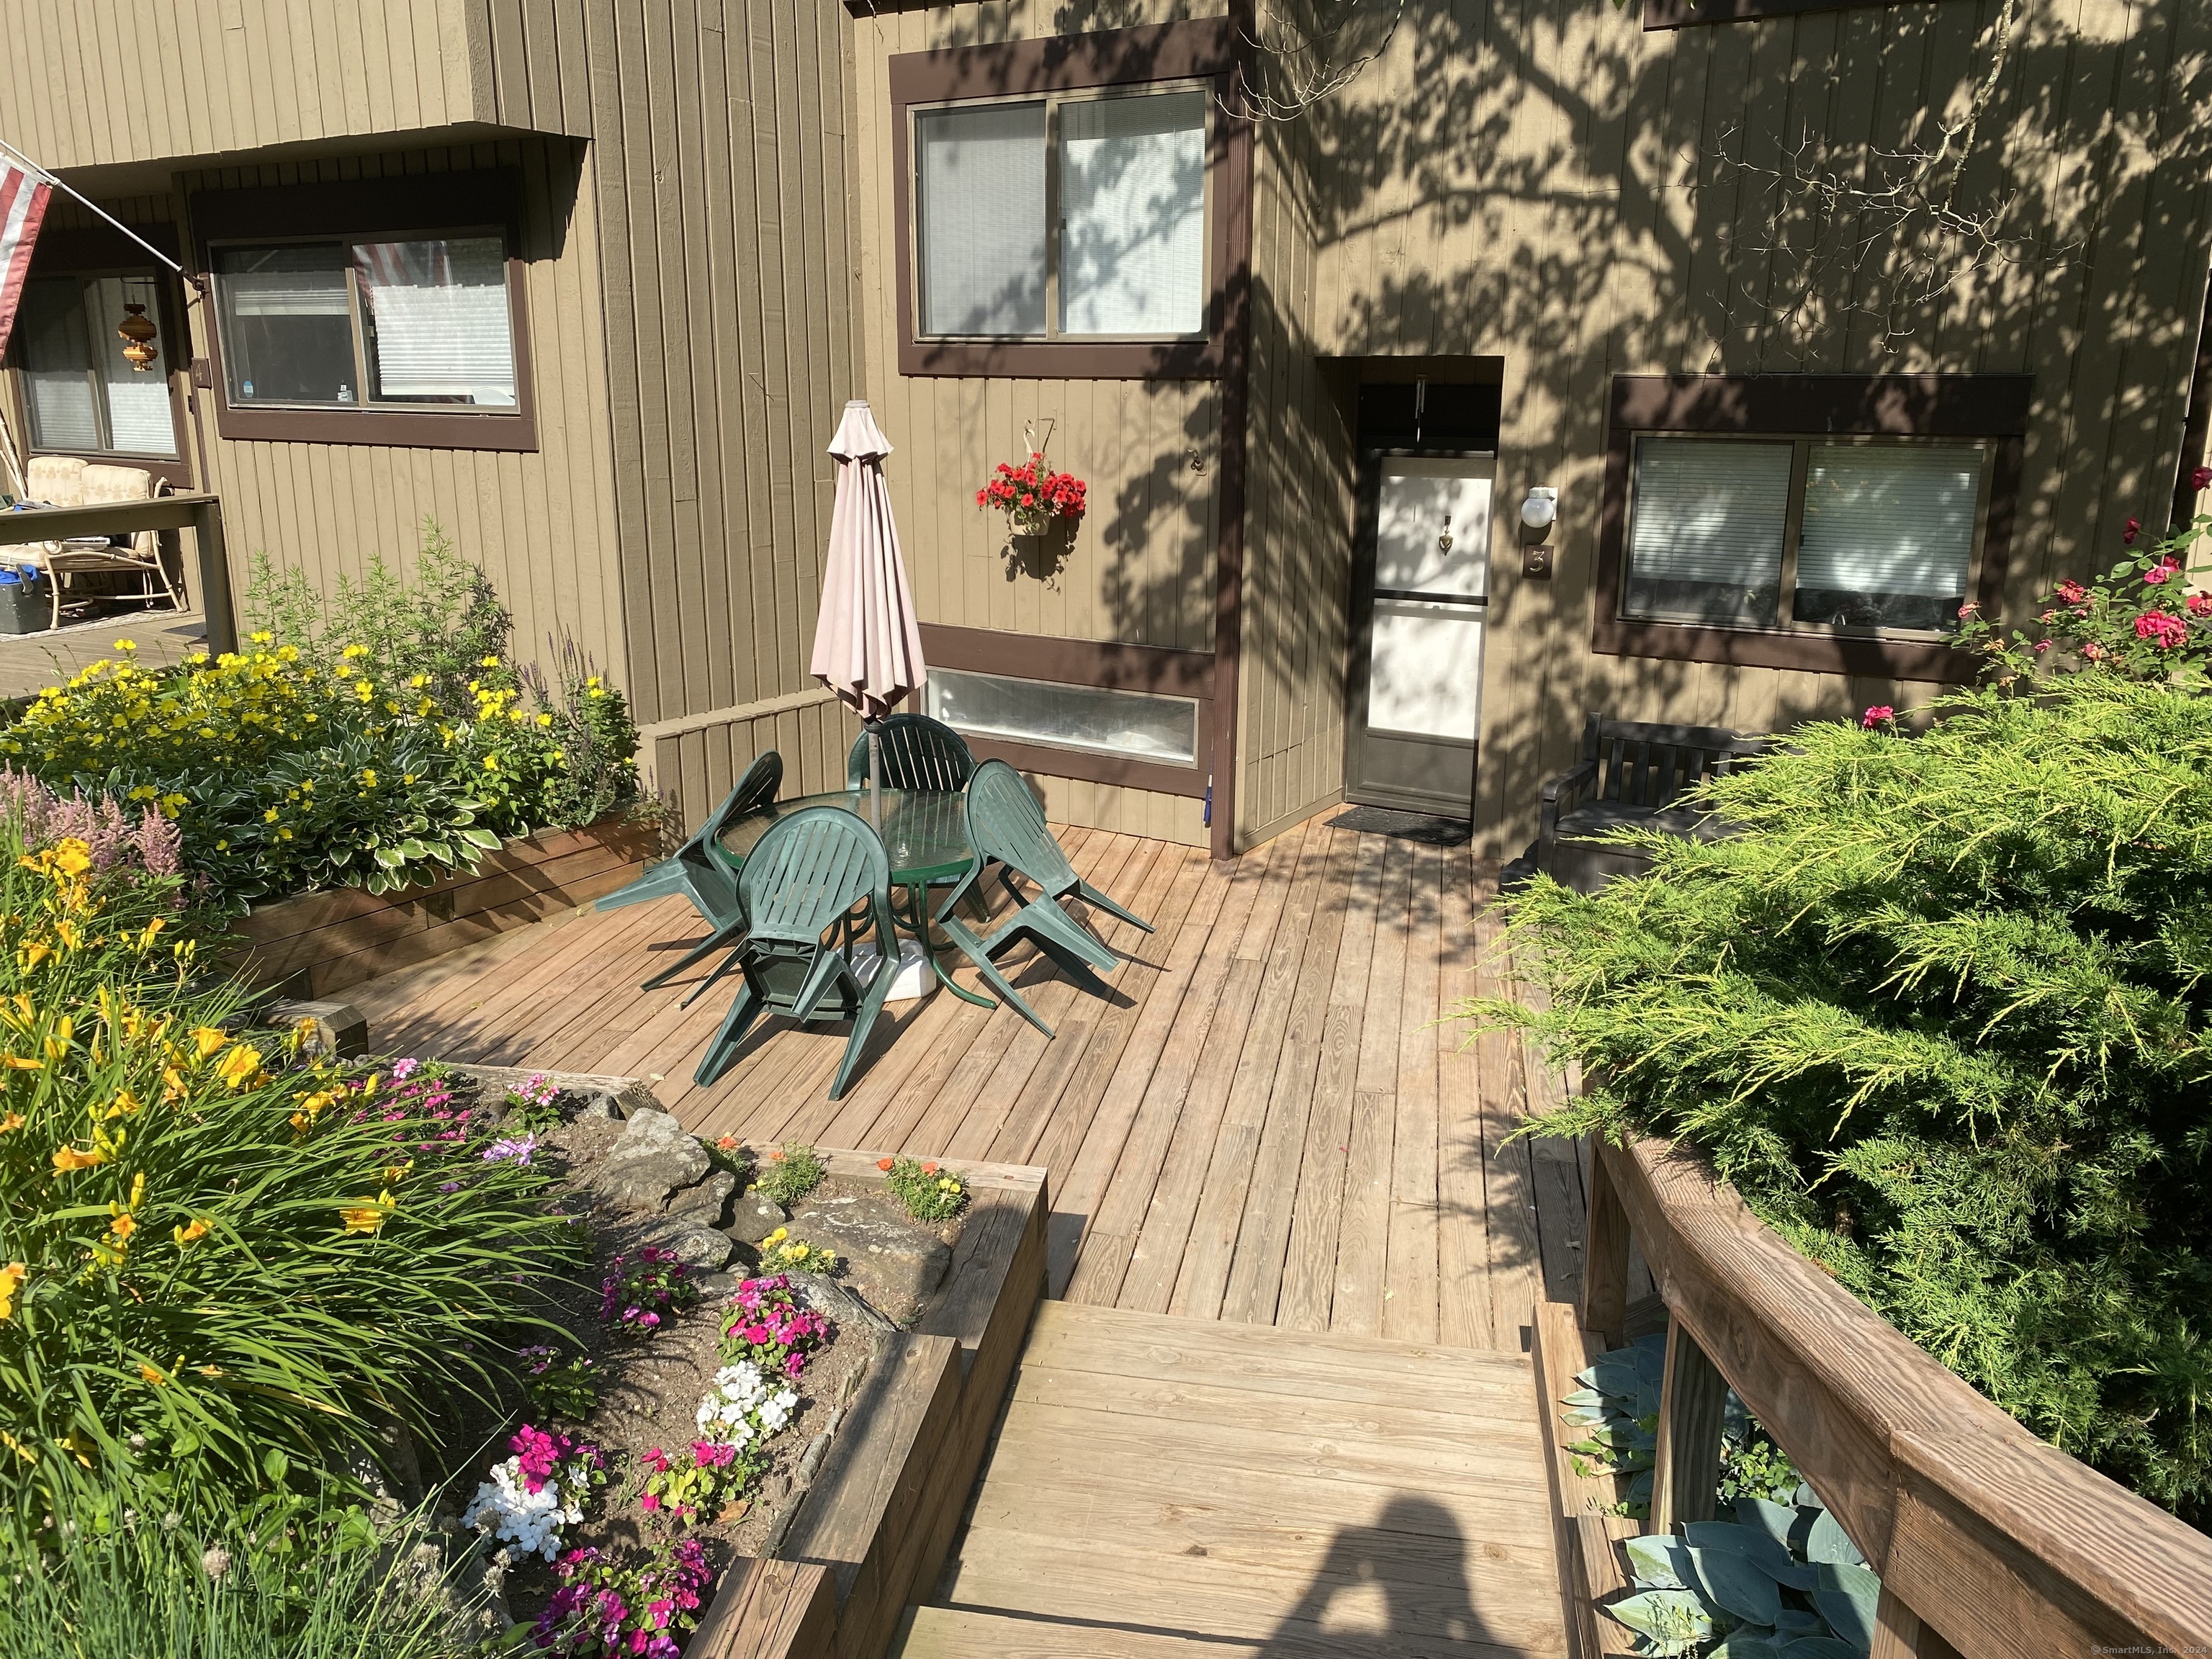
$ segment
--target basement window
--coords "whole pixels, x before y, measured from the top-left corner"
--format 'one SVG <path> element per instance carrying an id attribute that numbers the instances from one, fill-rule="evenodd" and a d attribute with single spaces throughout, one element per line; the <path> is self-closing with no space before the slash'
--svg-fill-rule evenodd
<path id="1" fill-rule="evenodd" d="M 930 715 L 960 731 L 987 738 L 1115 756 L 1131 760 L 1194 768 L 1197 765 L 1198 705 L 1195 700 L 1176 696 L 933 668 L 927 678 Z"/>

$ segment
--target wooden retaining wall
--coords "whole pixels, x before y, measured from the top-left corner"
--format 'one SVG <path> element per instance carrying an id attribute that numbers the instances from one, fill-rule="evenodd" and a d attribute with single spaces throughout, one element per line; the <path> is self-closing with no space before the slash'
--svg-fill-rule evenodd
<path id="1" fill-rule="evenodd" d="M 639 873 L 658 836 L 655 825 L 608 819 L 580 830 L 547 832 L 510 841 L 466 873 L 379 896 L 354 887 L 306 895 L 255 908 L 235 930 L 247 942 L 239 953 L 246 974 L 258 985 L 285 985 L 295 994 L 316 998 L 484 938 L 574 908 L 625 884 Z"/>
<path id="2" fill-rule="evenodd" d="M 1618 1345 L 1632 1322 L 1627 1292 L 1631 1241 L 1642 1251 L 1664 1304 L 1668 1340 L 1651 1522 L 1646 1527 L 1594 1513 L 1611 1494 L 1589 1492 L 1562 1451 L 1553 1472 L 1571 1623 L 1585 1656 L 1626 1650 L 1626 1632 L 1595 1610 L 1628 1588 L 1617 1540 L 1709 1513 L 1719 1463 L 1722 1400 L 1732 1388 L 1811 1484 L 1882 1581 L 1872 1659 L 2013 1659 L 2021 1655 L 2202 1652 L 2212 1626 L 2212 1539 L 2039 1439 L 1878 1316 L 1765 1226 L 1698 1161 L 1647 1140 L 1625 1149 L 1601 1145 L 1592 1163 L 1583 1306 L 1540 1309 L 1537 1328 L 1540 1377 L 1555 1427 L 1561 1384 L 1598 1349 Z"/>
<path id="3" fill-rule="evenodd" d="M 1047 1194 L 1042 1168 L 946 1162 L 970 1183 L 971 1202 L 945 1282 L 914 1330 L 896 1335 L 885 1360 L 872 1373 L 780 1549 L 781 1561 L 740 1561 L 729 1571 L 689 1649 L 692 1659 L 878 1659 L 887 1651 L 909 1603 L 927 1594 L 945 1560 L 1045 1282 Z M 831 1174 L 848 1179 L 880 1182 L 877 1152 L 823 1152 Z"/>

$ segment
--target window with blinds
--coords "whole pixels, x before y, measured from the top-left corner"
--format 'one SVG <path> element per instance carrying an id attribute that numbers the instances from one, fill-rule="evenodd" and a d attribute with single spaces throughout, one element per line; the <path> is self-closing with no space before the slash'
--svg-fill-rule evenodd
<path id="1" fill-rule="evenodd" d="M 216 308 L 230 400 L 234 407 L 273 405 L 345 409 L 441 409 L 512 413 L 518 410 L 518 379 L 503 238 L 479 235 L 406 240 L 319 242 L 216 249 L 214 257 Z"/>
<path id="2" fill-rule="evenodd" d="M 1954 631 L 1973 576 L 1990 450 L 1984 443 L 1875 439 L 1856 442 L 1789 436 L 1721 437 L 1645 435 L 1635 440 L 1620 615 L 1632 620 L 1787 631 L 1936 634 Z"/>
<path id="3" fill-rule="evenodd" d="M 1793 607 L 1796 621 L 1832 626 L 1931 631 L 1954 629 L 1967 593 L 1983 469 L 1983 451 L 1976 445 L 1814 446 L 1810 453 L 1797 543 Z"/>
<path id="4" fill-rule="evenodd" d="M 1665 437 L 1639 439 L 1636 444 L 1624 615 L 1647 620 L 1755 627 L 1773 625 L 1780 597 L 1793 459 L 1792 444 Z"/>
<path id="5" fill-rule="evenodd" d="M 1196 87 L 1109 95 L 1084 94 L 920 110 L 914 114 L 914 216 L 918 334 L 927 337 L 989 339 L 1157 339 L 1200 337 L 1206 331 L 1207 92 Z"/>
<path id="6" fill-rule="evenodd" d="M 125 339 L 117 331 L 129 314 L 126 305 L 138 304 L 152 319 L 161 318 L 160 284 L 152 276 L 72 276 L 36 278 L 26 284 L 20 315 L 21 381 L 32 447 L 80 453 L 170 458 L 179 453 L 170 386 L 161 357 L 143 370 L 123 356 Z"/>

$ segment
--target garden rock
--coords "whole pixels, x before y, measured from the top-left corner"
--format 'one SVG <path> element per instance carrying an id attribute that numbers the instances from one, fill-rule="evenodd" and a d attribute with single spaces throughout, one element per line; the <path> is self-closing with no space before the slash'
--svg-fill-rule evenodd
<path id="1" fill-rule="evenodd" d="M 726 1234 L 696 1221 L 672 1219 L 655 1224 L 646 1230 L 642 1241 L 671 1251 L 690 1268 L 707 1273 L 718 1273 L 728 1264 L 737 1248 Z"/>
<path id="2" fill-rule="evenodd" d="M 734 1204 L 732 1218 L 726 1231 L 740 1243 L 757 1245 L 778 1227 L 785 1226 L 790 1218 L 781 1206 L 757 1192 L 748 1192 Z"/>
<path id="3" fill-rule="evenodd" d="M 712 1167 L 707 1152 L 672 1114 L 648 1108 L 630 1115 L 622 1133 L 592 1177 L 592 1186 L 616 1202 L 634 1210 L 660 1210 L 671 1194 L 699 1182 Z"/>
<path id="4" fill-rule="evenodd" d="M 805 1305 L 838 1325 L 888 1331 L 896 1328 L 893 1322 L 851 1288 L 822 1275 L 793 1270 L 787 1274 Z"/>
<path id="5" fill-rule="evenodd" d="M 667 1203 L 667 1213 L 672 1217 L 696 1222 L 708 1227 L 720 1228 L 728 1218 L 732 1200 L 736 1189 L 736 1177 L 730 1171 L 715 1170 L 696 1186 L 676 1194 Z"/>
<path id="6" fill-rule="evenodd" d="M 879 1304 L 901 1308 L 918 1304 L 936 1289 L 951 1265 L 951 1251 L 941 1239 L 919 1230 L 890 1200 L 871 1194 L 864 1197 L 839 1197 L 806 1202 L 795 1212 L 791 1225 L 793 1235 L 811 1243 L 825 1245 L 847 1260 L 849 1276 Z"/>

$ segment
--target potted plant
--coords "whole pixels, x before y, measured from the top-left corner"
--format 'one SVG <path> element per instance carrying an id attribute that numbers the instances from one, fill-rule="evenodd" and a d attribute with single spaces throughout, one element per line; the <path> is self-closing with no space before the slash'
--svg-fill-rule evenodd
<path id="1" fill-rule="evenodd" d="M 1005 511 L 1014 536 L 1040 536 L 1061 525 L 1072 527 L 1081 520 L 1086 507 L 1086 484 L 1071 473 L 1052 471 L 1041 451 L 1033 450 L 1019 467 L 1002 461 L 976 495 L 978 507 Z"/>

